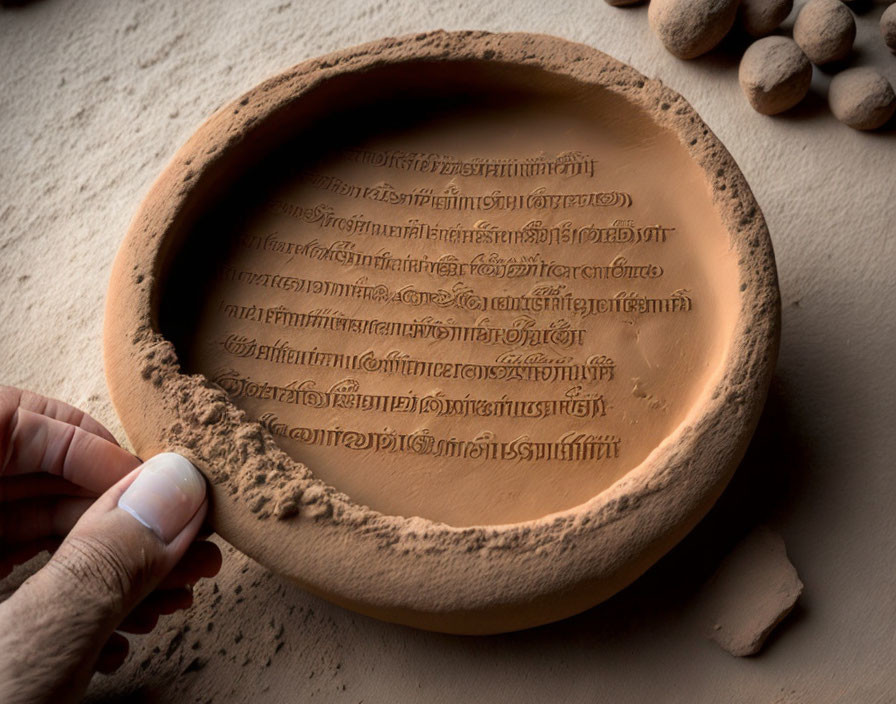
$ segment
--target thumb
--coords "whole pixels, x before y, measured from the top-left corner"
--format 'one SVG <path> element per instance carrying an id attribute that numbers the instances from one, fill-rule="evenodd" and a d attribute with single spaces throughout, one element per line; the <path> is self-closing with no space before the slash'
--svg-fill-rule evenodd
<path id="1" fill-rule="evenodd" d="M 168 451 L 153 457 L 112 487 L 95 502 L 74 527 L 48 564 L 51 582 L 77 583 L 79 592 L 92 599 L 96 615 L 110 618 L 117 625 L 132 608 L 151 592 L 180 559 L 197 534 L 207 509 L 205 479 L 185 457 Z M 64 585 L 55 584 L 60 591 Z"/>
<path id="2" fill-rule="evenodd" d="M 206 480 L 188 460 L 173 452 L 154 456 L 108 490 L 87 510 L 45 566 L 21 586 L 3 607 L 12 605 L 22 617 L 26 614 L 32 641 L 26 654 L 38 662 L 29 662 L 29 680 L 36 675 L 30 666 L 36 666 L 70 695 L 72 690 L 84 692 L 101 648 L 127 614 L 153 591 L 184 554 L 198 532 L 207 511 Z"/>

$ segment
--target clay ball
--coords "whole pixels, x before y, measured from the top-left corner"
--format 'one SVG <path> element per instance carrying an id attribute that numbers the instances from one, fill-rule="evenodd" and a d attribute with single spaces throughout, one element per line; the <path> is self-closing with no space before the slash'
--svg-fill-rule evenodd
<path id="1" fill-rule="evenodd" d="M 739 79 L 743 92 L 754 109 L 762 114 L 771 115 L 784 111 L 798 104 L 808 93 L 812 77 L 812 66 L 805 54 L 791 38 L 780 36 L 769 36 L 754 42 L 745 53 L 739 66 Z"/>
<path id="2" fill-rule="evenodd" d="M 879 71 L 870 67 L 862 67 L 843 71 L 835 76 L 831 82 L 828 96 L 830 108 L 837 119 L 851 127 L 861 130 L 875 129 L 885 124 L 896 111 L 896 94 L 887 80 Z"/>
<path id="3" fill-rule="evenodd" d="M 682 59 L 689 59 L 702 55 L 717 45 L 730 30 L 736 17 L 739 0 L 651 0 L 648 10 L 648 20 L 653 30 L 671 53 Z"/>
<path id="4" fill-rule="evenodd" d="M 896 53 L 896 3 L 887 8 L 882 15 L 880 22 L 881 33 L 887 46 Z"/>
<path id="5" fill-rule="evenodd" d="M 856 36 L 856 26 L 853 14 L 840 0 L 809 0 L 799 13 L 793 28 L 793 38 L 813 63 L 821 65 L 845 59 L 849 56 Z"/>
<path id="6" fill-rule="evenodd" d="M 740 24 L 747 33 L 754 37 L 764 37 L 779 27 L 792 10 L 794 0 L 742 0 L 738 14 Z"/>

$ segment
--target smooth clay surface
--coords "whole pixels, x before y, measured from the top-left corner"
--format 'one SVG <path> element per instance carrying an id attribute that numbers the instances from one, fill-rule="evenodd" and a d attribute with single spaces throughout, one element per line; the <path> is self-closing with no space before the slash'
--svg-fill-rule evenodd
<path id="1" fill-rule="evenodd" d="M 352 704 L 507 702 L 738 704 L 844 704 L 888 702 L 896 688 L 892 658 L 896 616 L 893 604 L 896 433 L 893 296 L 896 140 L 891 128 L 861 133 L 836 121 L 825 102 L 829 74 L 816 70 L 809 99 L 776 120 L 757 114 L 743 98 L 737 79 L 738 55 L 721 48 L 703 60 L 682 62 L 669 55 L 648 26 L 646 5 L 619 10 L 599 1 L 496 0 L 488 3 L 400 0 L 211 2 L 160 0 L 78 3 L 39 0 L 0 13 L 0 327 L 3 382 L 33 389 L 84 407 L 130 447 L 108 396 L 101 355 L 102 319 L 112 261 L 137 207 L 172 156 L 209 114 L 295 63 L 378 38 L 440 28 L 539 31 L 581 42 L 619 58 L 683 95 L 735 157 L 756 196 L 773 236 L 783 304 L 782 346 L 764 416 L 744 460 L 714 509 L 677 547 L 620 594 L 583 614 L 546 626 L 501 636 L 451 637 L 366 618 L 309 594 L 215 537 L 226 554 L 221 575 L 196 585 L 194 608 L 162 619 L 153 634 L 129 636 L 131 654 L 120 672 L 94 678 L 88 702 L 326 702 Z M 806 591 L 755 658 L 734 658 L 705 637 L 701 586 L 740 538 L 765 523 L 782 536 Z M 881 5 L 858 13 L 857 64 L 875 65 L 894 83 L 896 63 L 879 35 Z M 0 582 L 3 596 L 25 578 L 27 568 Z"/>
<path id="2" fill-rule="evenodd" d="M 738 462 L 762 404 L 777 345 L 777 291 L 770 243 L 760 211 L 731 158 L 682 99 L 601 52 L 538 35 L 436 34 L 380 42 L 307 63 L 267 82 L 218 112 L 188 142 L 149 193 L 122 247 L 109 286 L 105 349 L 111 395 L 138 452 L 179 447 L 211 478 L 215 500 L 213 524 L 221 535 L 274 569 L 345 605 L 377 616 L 433 629 L 468 633 L 510 630 L 550 621 L 594 604 L 633 580 L 708 509 Z"/>
<path id="3" fill-rule="evenodd" d="M 268 176 L 265 185 L 226 199 L 230 207 L 189 236 L 204 240 L 174 266 L 173 281 L 160 280 L 160 330 L 170 334 L 187 371 L 203 374 L 226 389 L 236 404 L 274 433 L 277 443 L 327 484 L 381 513 L 424 518 L 459 526 L 527 521 L 586 503 L 638 465 L 684 420 L 721 366 L 738 312 L 737 265 L 704 175 L 671 131 L 659 129 L 651 116 L 605 90 L 584 94 L 581 84 L 537 86 L 538 74 L 490 75 L 486 66 L 461 65 L 455 75 L 483 74 L 479 95 L 453 96 L 447 80 L 443 95 L 429 96 L 404 73 L 376 77 L 378 119 L 360 134 L 352 118 L 333 117 L 308 140 L 326 146 L 321 155 L 309 155 L 304 145 L 281 151 L 258 168 Z M 384 97 L 399 88 L 421 94 L 412 102 Z M 212 273 L 202 296 L 184 294 L 202 289 L 202 271 Z M 503 194 L 524 194 L 524 201 L 507 200 Z"/>

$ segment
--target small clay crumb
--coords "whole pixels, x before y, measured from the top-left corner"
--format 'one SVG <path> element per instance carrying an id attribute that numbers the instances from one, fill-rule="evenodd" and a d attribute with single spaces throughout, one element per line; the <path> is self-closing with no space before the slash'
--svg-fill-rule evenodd
<path id="1" fill-rule="evenodd" d="M 852 12 L 839 0 L 809 0 L 799 12 L 793 30 L 793 38 L 813 63 L 821 65 L 846 59 L 851 53 L 856 34 L 856 24 Z"/>
<path id="2" fill-rule="evenodd" d="M 738 20 L 742 28 L 750 35 L 754 37 L 764 37 L 777 29 L 790 13 L 793 7 L 793 0 L 742 0 L 738 13 Z"/>
<path id="3" fill-rule="evenodd" d="M 644 0 L 605 0 L 609 5 L 619 7 L 626 6 L 630 6 L 642 3 Z"/>
<path id="4" fill-rule="evenodd" d="M 885 42 L 892 52 L 896 52 L 896 4 L 893 4 L 884 11 L 881 17 L 880 23 L 881 33 Z"/>
<path id="5" fill-rule="evenodd" d="M 280 501 L 275 505 L 274 514 L 278 519 L 284 520 L 296 516 L 299 512 L 299 506 L 296 500 L 292 498 L 286 500 Z"/>
<path id="6" fill-rule="evenodd" d="M 648 9 L 648 19 L 651 27 L 669 51 L 680 58 L 689 59 L 702 55 L 712 49 L 722 40 L 732 27 L 736 18 L 739 0 L 652 0 Z"/>
<path id="7" fill-rule="evenodd" d="M 804 589 L 795 569 L 788 559 L 782 538 L 768 528 L 760 527 L 743 539 L 724 560 L 707 586 L 706 611 L 708 637 L 734 656 L 749 656 L 758 652 L 771 632 L 790 612 Z"/>
<path id="8" fill-rule="evenodd" d="M 828 96 L 830 108 L 837 119 L 855 129 L 862 130 L 871 130 L 882 126 L 890 119 L 896 110 L 896 94 L 887 79 L 876 69 L 869 67 L 861 67 L 844 71 L 836 75 L 831 82 Z"/>
<path id="9" fill-rule="evenodd" d="M 797 44 L 791 38 L 780 36 L 771 36 L 760 39 L 752 44 L 745 53 L 739 66 L 739 79 L 742 90 L 753 108 L 762 114 L 771 115 L 782 112 L 797 105 L 808 93 L 812 77 L 812 67 L 809 60 Z"/>

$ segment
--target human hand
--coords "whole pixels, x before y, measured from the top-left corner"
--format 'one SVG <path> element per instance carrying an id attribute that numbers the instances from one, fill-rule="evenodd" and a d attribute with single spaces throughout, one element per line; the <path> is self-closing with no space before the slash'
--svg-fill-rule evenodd
<path id="1" fill-rule="evenodd" d="M 208 509 L 205 479 L 187 460 L 172 453 L 161 453 L 141 466 L 141 461 L 120 447 L 104 427 L 81 411 L 59 401 L 9 387 L 0 387 L 0 579 L 14 567 L 46 549 L 54 553 L 46 565 L 29 578 L 0 607 L 0 702 L 79 701 L 94 671 L 111 672 L 122 664 L 127 655 L 128 641 L 120 632 L 149 633 L 160 617 L 192 604 L 192 585 L 201 578 L 214 576 L 221 567 L 221 551 L 211 542 L 196 539 Z"/>

